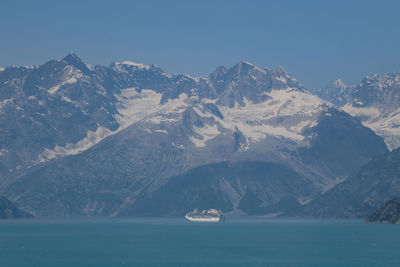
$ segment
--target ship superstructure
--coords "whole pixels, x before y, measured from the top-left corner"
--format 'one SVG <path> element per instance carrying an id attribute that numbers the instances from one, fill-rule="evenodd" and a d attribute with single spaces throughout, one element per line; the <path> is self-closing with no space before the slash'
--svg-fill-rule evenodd
<path id="1" fill-rule="evenodd" d="M 223 220 L 223 213 L 219 210 L 215 209 L 211 209 L 200 211 L 199 212 L 196 208 L 194 211 L 190 212 L 185 215 L 185 218 L 190 221 L 201 222 L 219 222 Z"/>

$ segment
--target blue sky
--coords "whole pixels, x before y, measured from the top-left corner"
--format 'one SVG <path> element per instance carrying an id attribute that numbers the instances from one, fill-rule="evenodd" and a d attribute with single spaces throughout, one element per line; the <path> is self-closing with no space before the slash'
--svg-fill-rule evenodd
<path id="1" fill-rule="evenodd" d="M 356 84 L 363 76 L 373 73 L 400 72 L 400 21 L 398 17 L 400 1 L 322 1 L 217 1 L 176 1 L 72 1 L 16 1 L 2 0 L 0 12 L 0 66 L 41 64 L 51 59 L 62 58 L 71 50 L 88 63 L 106 65 L 116 60 L 129 60 L 149 64 L 154 63 L 170 73 L 185 73 L 194 76 L 205 76 L 220 65 L 230 66 L 243 59 L 258 65 L 273 68 L 281 65 L 309 89 L 318 88 L 339 77 L 347 84 Z"/>

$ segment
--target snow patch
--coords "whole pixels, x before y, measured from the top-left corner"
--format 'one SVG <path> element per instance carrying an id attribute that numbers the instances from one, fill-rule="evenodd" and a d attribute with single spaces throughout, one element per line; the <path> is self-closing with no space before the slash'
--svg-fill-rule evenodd
<path id="1" fill-rule="evenodd" d="M 275 77 L 275 79 L 283 83 L 286 83 L 287 82 L 286 78 L 282 77 Z"/>
<path id="2" fill-rule="evenodd" d="M 319 124 L 319 120 L 317 119 L 313 121 L 307 126 L 310 128 L 312 128 L 318 125 Z"/>
<path id="3" fill-rule="evenodd" d="M 190 138 L 193 144 L 197 147 L 204 147 L 206 142 L 209 140 L 214 138 L 220 134 L 220 132 L 218 129 L 217 125 L 207 125 L 207 124 L 202 127 L 194 127 L 194 132 L 201 136 L 201 138 L 197 138 L 193 136 L 191 137 Z"/>
<path id="4" fill-rule="evenodd" d="M 25 65 L 27 66 L 23 66 L 23 68 L 30 69 L 34 69 L 39 68 L 39 65 L 29 66 Z"/>
<path id="5" fill-rule="evenodd" d="M 355 107 L 350 104 L 346 104 L 346 105 L 342 107 L 342 111 L 343 110 L 353 116 L 361 118 L 363 121 L 366 120 L 370 121 L 378 118 L 381 116 L 381 112 L 377 108 L 373 107 Z"/>
<path id="6" fill-rule="evenodd" d="M 163 122 L 175 122 L 181 118 L 179 115 L 185 111 L 189 105 L 190 99 L 186 93 L 181 93 L 178 98 L 174 99 L 170 99 L 165 103 L 163 105 L 159 105 L 155 108 L 153 110 L 152 115 L 147 118 L 146 119 L 147 122 L 150 122 L 155 124 L 159 124 Z"/>
<path id="7" fill-rule="evenodd" d="M 172 141 L 172 145 L 177 148 L 180 149 L 184 150 L 182 149 L 184 149 L 184 145 L 180 144 L 181 145 L 178 145 L 173 142 Z"/>
<path id="8" fill-rule="evenodd" d="M 84 63 L 87 68 L 92 71 L 94 70 L 94 67 L 90 64 Z"/>
<path id="9" fill-rule="evenodd" d="M 63 86 L 69 84 L 73 84 L 77 82 L 78 80 L 79 79 L 83 77 L 83 75 L 81 71 L 77 69 L 76 70 L 73 66 L 67 65 L 64 70 L 63 81 L 62 81 L 58 84 L 52 87 L 48 90 L 49 93 L 53 95 Z"/>
<path id="10" fill-rule="evenodd" d="M 363 125 L 372 129 L 375 133 L 383 138 L 390 150 L 394 149 L 400 146 L 400 108 L 387 116 L 379 119 L 373 118 L 369 120 L 363 121 Z"/>
<path id="11" fill-rule="evenodd" d="M 267 74 L 267 71 L 265 69 L 255 66 L 254 68 L 258 71 L 264 74 Z"/>
<path id="12" fill-rule="evenodd" d="M 183 74 L 182 77 L 184 77 L 188 79 L 193 80 L 197 82 L 199 81 L 199 78 L 195 77 L 193 77 L 187 74 Z"/>
<path id="13" fill-rule="evenodd" d="M 206 99 L 202 99 L 201 102 L 205 104 L 211 103 L 214 104 L 216 103 L 218 99 L 217 98 L 213 99 L 209 99 L 205 98 Z"/>
<path id="14" fill-rule="evenodd" d="M 378 108 L 374 107 L 355 107 L 350 104 L 346 104 L 342 109 L 346 112 L 353 116 L 357 117 L 361 119 L 363 125 L 373 130 L 377 135 L 381 136 L 386 144 L 390 150 L 394 149 L 400 146 L 400 108 L 391 113 L 387 115 L 382 114 Z"/>
<path id="15" fill-rule="evenodd" d="M 264 102 L 255 104 L 244 98 L 245 106 L 236 105 L 232 108 L 224 106 L 218 106 L 225 119 L 223 121 L 217 117 L 214 118 L 225 128 L 235 131 L 236 127 L 239 131 L 243 133 L 250 143 L 258 142 L 270 136 L 289 139 L 298 142 L 304 140 L 305 137 L 301 134 L 303 129 L 310 126 L 315 121 L 322 109 L 330 106 L 327 102 L 323 101 L 316 96 L 290 88 L 283 90 L 274 90 L 265 94 L 271 97 Z"/>
<path id="16" fill-rule="evenodd" d="M 62 96 L 62 100 L 69 103 L 75 103 L 75 102 L 71 100 L 71 99 L 66 96 Z"/>
<path id="17" fill-rule="evenodd" d="M 137 63 L 129 61 L 124 61 L 119 64 L 125 65 L 132 66 L 138 69 L 145 69 L 147 70 L 151 68 L 151 66 L 139 63 Z"/>
<path id="18" fill-rule="evenodd" d="M 177 99 L 170 99 L 162 105 L 160 103 L 162 95 L 152 90 L 146 89 L 142 90 L 139 92 L 134 88 L 128 88 L 121 91 L 121 94 L 115 96 L 118 100 L 117 109 L 119 114 L 115 116 L 115 117 L 120 125 L 120 130 L 127 127 L 133 123 L 143 120 L 156 124 L 160 124 L 162 122 L 176 122 L 179 118 L 175 115 L 183 112 L 187 108 L 188 104 L 186 103 L 189 99 L 186 93 L 181 93 Z"/>
<path id="19" fill-rule="evenodd" d="M 53 95 L 59 90 L 61 86 L 63 86 L 67 84 L 73 84 L 77 82 L 77 79 L 74 77 L 72 77 L 68 79 L 55 86 L 51 87 L 48 91 L 48 93 L 52 94 Z"/>
<path id="20" fill-rule="evenodd" d="M 6 99 L 2 101 L 0 101 L 0 110 L 4 109 L 5 106 L 9 103 L 13 103 L 13 98 L 8 98 L 10 99 Z"/>
<path id="21" fill-rule="evenodd" d="M 162 73 L 161 75 L 166 77 L 170 79 L 173 78 L 173 75 L 172 75 L 168 73 Z"/>
<path id="22" fill-rule="evenodd" d="M 120 91 L 122 92 L 119 94 L 114 96 L 118 99 L 117 108 L 119 114 L 115 116 L 122 129 L 125 128 L 133 123 L 141 120 L 152 113 L 158 109 L 159 104 L 161 100 L 162 95 L 152 90 L 144 89 L 139 92 L 134 88 L 128 88 Z"/>
<path id="23" fill-rule="evenodd" d="M 8 149 L 1 148 L 0 151 L 0 156 L 2 156 L 10 151 L 6 150 Z"/>
<path id="24" fill-rule="evenodd" d="M 243 63 L 247 65 L 254 66 L 253 64 L 247 61 L 243 61 L 242 59 L 241 63 Z"/>
<path id="25" fill-rule="evenodd" d="M 107 128 L 98 125 L 96 132 L 88 131 L 86 137 L 75 144 L 69 143 L 64 146 L 57 146 L 53 149 L 48 149 L 46 148 L 44 152 L 39 156 L 39 162 L 44 162 L 54 158 L 57 158 L 61 156 L 78 154 L 88 149 L 102 140 L 113 133 L 112 131 Z"/>

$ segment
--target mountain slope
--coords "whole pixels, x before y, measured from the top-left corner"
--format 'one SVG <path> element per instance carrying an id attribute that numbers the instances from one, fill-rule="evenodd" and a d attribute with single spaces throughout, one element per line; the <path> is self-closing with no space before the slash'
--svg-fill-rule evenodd
<path id="1" fill-rule="evenodd" d="M 363 165 L 370 160 L 387 152 L 384 142 L 371 130 L 365 127 L 355 118 L 342 111 L 332 108 L 330 108 L 321 113 L 318 123 L 314 126 L 304 130 L 304 134 L 312 137 L 309 146 L 299 149 L 300 159 L 309 166 L 319 170 L 326 176 L 327 174 L 338 179 L 342 179 L 354 173 Z"/>
<path id="2" fill-rule="evenodd" d="M 7 198 L 0 196 L 0 219 L 4 219 L 21 218 L 29 218 L 33 217 L 32 214 L 29 213 L 18 208 L 10 201 Z"/>
<path id="3" fill-rule="evenodd" d="M 125 207 L 117 213 L 121 216 L 182 216 L 187 212 L 195 208 L 203 209 L 214 207 L 227 212 L 241 212 L 247 214 L 255 214 L 278 213 L 282 207 L 299 205 L 298 200 L 313 194 L 316 190 L 311 182 L 283 165 L 275 163 L 255 162 L 223 162 L 197 167 L 181 175 L 173 177 L 161 188 L 151 193 L 147 192 L 139 196 L 134 203 Z"/>
<path id="4" fill-rule="evenodd" d="M 227 160 L 236 162 L 246 160 L 250 167 L 252 161 L 280 164 L 297 175 L 300 180 L 292 183 L 296 184 L 303 180 L 305 185 L 298 188 L 302 193 L 292 197 L 299 203 L 308 201 L 318 192 L 325 190 L 337 183 L 336 177 L 342 178 L 364 161 L 386 151 L 383 141 L 374 135 L 369 129 L 362 127 L 358 121 L 338 111 L 324 113 L 319 120 L 321 127 L 313 127 L 309 134 L 319 139 L 308 146 L 297 148 L 293 143 L 285 144 L 280 138 L 251 144 L 245 150 L 241 150 L 243 141 L 247 147 L 246 140 L 240 132 L 228 132 L 207 141 L 203 146 L 192 142 L 191 124 L 204 122 L 195 117 L 194 121 L 187 119 L 171 125 L 165 122 L 157 125 L 157 129 L 144 122 L 136 123 L 123 131 L 106 139 L 92 148 L 80 154 L 59 159 L 33 168 L 3 191 L 11 198 L 28 210 L 34 211 L 39 215 L 55 215 L 59 216 L 78 215 L 112 215 L 135 202 L 137 197 L 154 191 L 167 192 L 169 187 L 164 188 L 171 178 L 201 165 L 207 165 Z M 286 197 L 289 192 L 279 192 L 276 202 Z M 318 140 L 329 139 L 331 147 L 323 147 L 324 142 Z M 356 137 L 359 143 L 355 143 L 350 146 L 344 146 Z M 357 137 L 351 130 L 357 129 Z M 234 203 L 228 203 L 225 207 L 231 207 Z M 220 171 L 220 175 L 231 175 Z M 334 168 L 342 166 L 339 171 Z M 293 184 L 286 187 L 291 189 Z M 249 179 L 248 174 L 244 179 Z"/>
<path id="5" fill-rule="evenodd" d="M 365 221 L 368 222 L 391 223 L 392 224 L 400 224 L 400 198 L 395 198 L 383 204 L 379 209 L 368 215 Z"/>
<path id="6" fill-rule="evenodd" d="M 358 118 L 362 121 L 364 125 L 370 128 L 383 138 L 390 149 L 394 149 L 400 146 L 400 73 L 392 74 L 381 75 L 375 74 L 365 77 L 357 86 L 351 87 L 345 85 L 340 81 L 336 81 L 326 87 L 317 91 L 317 95 L 326 100 L 340 107 L 349 114 Z"/>
<path id="7" fill-rule="evenodd" d="M 321 217 L 364 217 L 378 208 L 385 202 L 400 195 L 400 149 L 396 149 L 391 152 L 386 154 L 379 158 L 371 161 L 361 168 L 359 172 L 320 196 L 304 207 L 296 212 L 298 214 Z"/>

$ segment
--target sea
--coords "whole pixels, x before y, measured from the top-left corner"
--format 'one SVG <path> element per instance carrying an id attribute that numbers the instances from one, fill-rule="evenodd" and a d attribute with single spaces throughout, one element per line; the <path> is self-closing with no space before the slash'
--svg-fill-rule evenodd
<path id="1" fill-rule="evenodd" d="M 376 224 L 365 223 L 360 220 L 287 219 L 259 218 L 229 218 L 223 223 L 195 223 L 186 221 L 182 218 L 89 218 L 55 219 L 28 219 L 0 221 L 0 267 L 28 267 L 133 266 L 297 266 L 358 266 L 362 267 L 373 266 L 385 267 L 392 266 L 400 266 L 400 225 Z"/>

